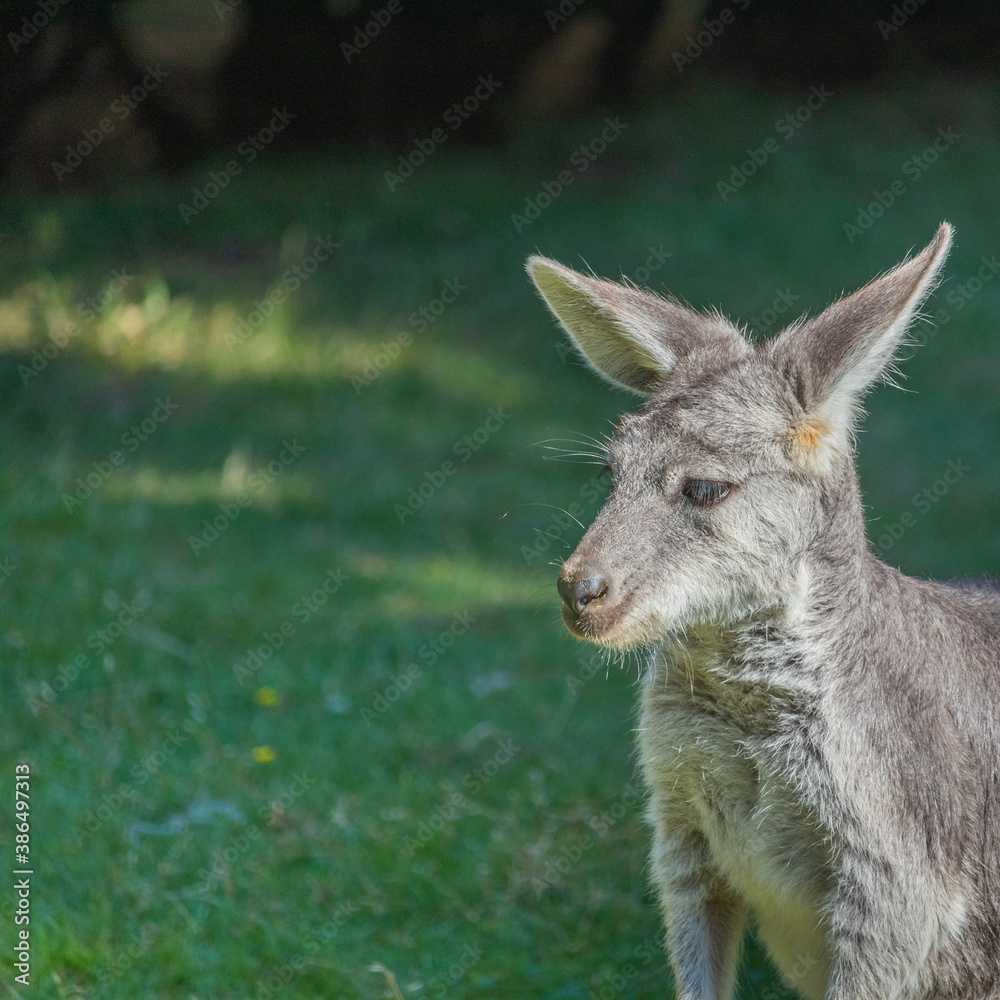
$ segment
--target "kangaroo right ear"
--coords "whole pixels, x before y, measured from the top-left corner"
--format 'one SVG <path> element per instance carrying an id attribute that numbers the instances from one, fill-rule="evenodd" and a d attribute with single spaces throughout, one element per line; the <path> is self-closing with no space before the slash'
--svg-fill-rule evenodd
<path id="1" fill-rule="evenodd" d="M 816 318 L 786 330 L 770 345 L 774 358 L 791 379 L 796 395 L 808 418 L 798 438 L 817 447 L 821 439 L 831 435 L 842 442 L 860 415 L 862 397 L 874 381 L 892 370 L 893 358 L 920 306 L 933 289 L 951 243 L 952 231 L 948 223 L 942 223 L 931 243 L 922 252 L 829 307 Z"/>
<path id="2" fill-rule="evenodd" d="M 750 349 L 736 329 L 721 318 L 700 314 L 677 303 L 624 285 L 583 275 L 547 258 L 532 256 L 527 263 L 527 270 L 535 286 L 590 366 L 606 379 L 616 385 L 644 395 L 651 394 L 672 372 L 681 358 L 706 350 L 721 339 L 739 346 L 741 353 Z"/>

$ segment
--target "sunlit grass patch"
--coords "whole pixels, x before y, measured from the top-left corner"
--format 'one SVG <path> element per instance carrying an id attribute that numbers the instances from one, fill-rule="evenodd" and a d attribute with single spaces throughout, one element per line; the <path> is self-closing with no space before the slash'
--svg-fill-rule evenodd
<path id="1" fill-rule="evenodd" d="M 593 121 L 544 130 L 499 155 L 445 149 L 390 196 L 380 155 L 263 162 L 186 227 L 176 211 L 192 184 L 138 183 L 108 198 L 87 194 L 5 202 L 0 243 L 0 641 L 7 695 L 0 743 L 9 759 L 27 757 L 41 778 L 32 790 L 45 888 L 33 898 L 38 998 L 190 996 L 243 1000 L 309 942 L 316 959 L 282 987 L 282 996 L 377 1000 L 391 970 L 404 996 L 420 996 L 455 967 L 449 997 L 589 997 L 647 946 L 651 957 L 620 995 L 671 995 L 647 871 L 648 830 L 624 790 L 635 778 L 635 660 L 620 667 L 564 634 L 553 580 L 584 527 L 601 506 L 591 466 L 544 461 L 548 438 L 602 435 L 639 400 L 603 387 L 570 351 L 526 280 L 523 259 L 536 251 L 603 275 L 636 274 L 654 246 L 669 252 L 649 284 L 744 317 L 762 316 L 781 290 L 811 313 L 923 242 L 943 217 L 957 224 L 958 246 L 931 309 L 995 250 L 988 211 L 997 136 L 977 127 L 853 245 L 841 228 L 940 124 L 937 116 L 976 116 L 994 100 L 933 87 L 934 123 L 908 98 L 839 95 L 725 203 L 714 185 L 802 97 L 695 88 L 633 120 L 620 142 L 519 234 L 509 218 L 593 131 Z M 905 362 L 908 393 L 875 391 L 859 443 L 862 481 L 875 539 L 959 456 L 971 470 L 891 548 L 902 568 L 941 577 L 997 571 L 997 352 L 1000 300 L 988 284 Z M 751 943 L 742 994 L 788 996 Z M 99 657 L 88 643 L 142 593 L 152 601 Z M 92 661 L 37 717 L 25 705 L 84 652 Z M 285 277 L 323 238 L 341 245 L 297 287 Z M 590 817 L 629 808 L 571 865 Z M 484 783 L 481 777 L 507 741 L 519 750 Z M 228 810 L 194 822 L 206 800 Z M 136 822 L 162 832 L 130 838 Z"/>
<path id="2" fill-rule="evenodd" d="M 392 381 L 412 374 L 450 397 L 487 398 L 515 406 L 543 389 L 539 379 L 516 369 L 503 372 L 498 383 L 495 361 L 478 346 L 443 343 L 439 335 L 447 329 L 456 341 L 462 336 L 452 323 L 442 322 L 435 334 L 421 333 L 371 316 L 363 325 L 348 317 L 325 316 L 319 323 L 299 316 L 293 306 L 280 304 L 262 312 L 258 305 L 243 306 L 225 298 L 206 304 L 182 293 L 172 294 L 162 275 L 130 275 L 109 293 L 89 297 L 72 282 L 45 278 L 22 285 L 0 299 L 0 346 L 23 354 L 17 369 L 23 384 L 29 385 L 65 354 L 77 352 L 109 359 L 124 372 L 181 371 L 227 383 L 249 378 L 297 379 L 307 383 L 327 382 L 360 398 L 381 379 Z"/>
<path id="3" fill-rule="evenodd" d="M 346 564 L 352 572 L 377 586 L 379 594 L 377 601 L 380 612 L 391 619 L 445 615 L 457 610 L 519 608 L 537 608 L 546 604 L 548 598 L 526 584 L 524 576 L 516 567 L 483 565 L 479 560 L 432 556 L 422 559 L 358 553 L 348 557 Z"/>

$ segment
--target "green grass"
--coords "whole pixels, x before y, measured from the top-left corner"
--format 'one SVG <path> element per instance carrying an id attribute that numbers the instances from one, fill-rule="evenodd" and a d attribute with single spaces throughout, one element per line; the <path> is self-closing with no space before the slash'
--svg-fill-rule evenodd
<path id="1" fill-rule="evenodd" d="M 1000 91 L 939 81 L 877 101 L 855 93 L 832 96 L 737 193 L 722 201 L 715 186 L 808 95 L 759 96 L 719 87 L 687 90 L 641 116 L 522 233 L 510 222 L 603 126 L 597 119 L 530 133 L 504 154 L 442 149 L 392 193 L 382 177 L 396 157 L 289 159 L 269 150 L 187 226 L 176 208 L 216 163 L 169 187 L 145 180 L 113 194 L 8 198 L 0 214 L 0 430 L 0 587 L 5 781 L 19 760 L 31 762 L 32 982 L 11 997 L 386 997 L 390 969 L 404 996 L 566 998 L 671 995 L 645 863 L 648 834 L 632 791 L 634 671 L 604 670 L 560 628 L 553 567 L 580 534 L 557 526 L 552 507 L 579 503 L 583 522 L 594 513 L 589 467 L 545 462 L 537 441 L 576 433 L 601 434 L 632 400 L 601 385 L 570 357 L 521 269 L 533 250 L 609 275 L 634 274 L 656 247 L 670 254 L 647 283 L 748 321 L 788 288 L 796 312 L 814 311 L 926 243 L 943 217 L 957 225 L 958 242 L 934 301 L 949 317 L 905 363 L 907 394 L 884 388 L 872 396 L 858 460 L 875 535 L 911 511 L 916 521 L 885 555 L 911 574 L 947 577 L 999 571 L 1000 277 L 955 308 L 947 300 L 1000 246 L 994 185 L 1000 145 L 993 128 Z M 898 177 L 908 191 L 853 244 L 842 227 Z M 942 126 L 962 137 L 913 183 L 902 170 Z M 281 276 L 329 235 L 340 248 L 293 292 Z M 786 995 L 751 945 L 741 996 Z M 970 471 L 926 512 L 913 499 L 959 458 Z M 408 320 L 451 280 L 462 290 L 424 330 Z M 79 327 L 35 379 L 21 373 L 70 319 Z M 271 291 L 288 295 L 244 342 L 231 335 Z M 125 458 L 77 505 L 64 498 L 117 449 Z M 410 490 L 438 481 L 420 509 L 398 516 Z M 204 799 L 218 803 L 193 822 L 163 826 Z M 153 432 L 130 452 L 121 437 L 146 418 Z M 399 354 L 369 385 L 370 365 L 392 343 Z M 12 845 L 14 816 L 7 796 L 0 845 Z M 9 881 L 0 896 L 5 928 L 16 900 Z M 0 958 L 7 990 L 14 986 L 11 947 Z M 133 618 L 136 622 L 115 638 L 97 631 Z M 158 398 L 177 408 L 164 420 L 153 417 Z M 219 516 L 225 527 L 214 541 L 203 523 Z M 539 529 L 561 536 L 542 552 Z M 259 670 L 247 651 L 268 646 Z M 103 297 L 118 270 L 130 277 Z"/>

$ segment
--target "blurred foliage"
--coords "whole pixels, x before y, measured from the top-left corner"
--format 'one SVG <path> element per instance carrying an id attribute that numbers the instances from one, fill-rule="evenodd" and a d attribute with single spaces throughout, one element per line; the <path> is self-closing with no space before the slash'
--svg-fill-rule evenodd
<path id="1" fill-rule="evenodd" d="M 636 663 L 608 664 L 563 633 L 555 604 L 555 566 L 580 534 L 554 508 L 571 508 L 584 524 L 597 508 L 590 467 L 544 462 L 543 439 L 601 434 L 635 401 L 598 384 L 567 350 L 521 270 L 533 250 L 612 277 L 623 274 L 754 325 L 765 336 L 799 312 L 814 311 L 926 243 L 943 217 L 957 226 L 957 245 L 905 368 L 907 392 L 873 393 L 858 460 L 875 537 L 960 458 L 970 471 L 887 550 L 886 559 L 919 576 L 998 573 L 1000 284 L 974 277 L 998 249 L 994 184 L 999 88 L 932 79 L 920 87 L 872 96 L 837 91 L 787 136 L 777 126 L 798 112 L 810 90 L 769 96 L 721 85 L 691 88 L 637 116 L 598 154 L 603 115 L 543 129 L 524 127 L 507 153 L 441 148 L 391 190 L 399 153 L 298 156 L 275 146 L 209 198 L 213 158 L 171 184 L 138 179 L 106 194 L 11 195 L 0 208 L 0 586 L 4 759 L 32 763 L 32 997 L 377 997 L 389 995 L 388 969 L 406 996 L 587 998 L 612 982 L 624 997 L 669 993 L 637 795 L 632 726 Z M 752 943 L 740 989 L 742 997 L 786 995 Z M 771 138 L 779 147 L 725 199 L 717 187 Z M 960 137 L 915 174 L 942 128 Z M 887 209 L 868 210 L 897 179 L 906 187 Z M 180 209 L 201 190 L 207 205 L 186 223 Z M 0 895 L 6 926 L 13 895 Z M 10 947 L 0 962 L 12 982 Z"/>

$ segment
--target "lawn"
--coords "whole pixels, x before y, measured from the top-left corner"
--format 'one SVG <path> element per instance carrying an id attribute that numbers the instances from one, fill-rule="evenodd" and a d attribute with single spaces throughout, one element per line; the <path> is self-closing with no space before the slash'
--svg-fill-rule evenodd
<path id="1" fill-rule="evenodd" d="M 854 288 L 928 242 L 942 218 L 957 226 L 957 244 L 904 365 L 905 389 L 873 393 L 858 458 L 873 534 L 888 561 L 915 575 L 946 577 L 1000 573 L 1000 293 L 996 174 L 1000 88 L 935 80 L 878 98 L 858 93 L 754 95 L 719 85 L 688 89 L 642 113 L 528 129 L 503 153 L 441 147 L 403 181 L 386 179 L 398 156 L 288 155 L 277 142 L 211 198 L 211 182 L 227 151 L 176 182 L 141 180 L 115 192 L 8 196 L 0 209 L 0 588 L 5 780 L 20 761 L 30 764 L 30 986 L 13 980 L 14 875 L 2 890 L 4 996 L 40 998 L 223 998 L 534 997 L 550 1000 L 672 995 L 646 870 L 647 840 L 633 741 L 637 664 L 608 663 L 563 633 L 554 590 L 556 566 L 582 532 L 558 508 L 586 523 L 601 504 L 595 466 L 547 461 L 544 440 L 602 434 L 635 400 L 601 385 L 569 352 L 522 271 L 531 251 L 675 293 L 698 307 L 716 306 L 764 334 Z M 788 996 L 751 943 L 740 989 L 745 998 Z M 11 859 L 15 810 L 8 794 L 0 838 Z M 182 214 L 200 190 L 206 207 Z"/>

